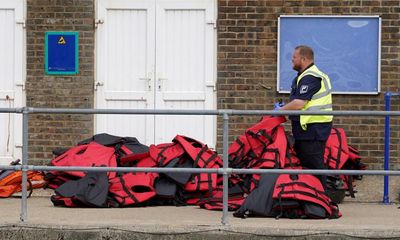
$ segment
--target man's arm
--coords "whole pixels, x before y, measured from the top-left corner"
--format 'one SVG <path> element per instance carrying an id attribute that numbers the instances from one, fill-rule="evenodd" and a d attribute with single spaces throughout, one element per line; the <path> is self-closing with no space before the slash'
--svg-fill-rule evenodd
<path id="1" fill-rule="evenodd" d="M 294 99 L 287 104 L 280 108 L 279 110 L 300 110 L 305 106 L 308 101 L 306 100 L 298 99 Z"/>

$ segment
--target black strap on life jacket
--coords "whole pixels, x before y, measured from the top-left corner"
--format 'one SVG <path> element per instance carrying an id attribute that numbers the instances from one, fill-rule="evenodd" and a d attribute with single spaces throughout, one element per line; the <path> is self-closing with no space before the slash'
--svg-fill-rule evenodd
<path id="1" fill-rule="evenodd" d="M 206 146 L 202 147 L 196 156 L 196 158 L 194 160 L 194 166 L 198 166 L 200 160 L 202 160 L 203 161 L 205 166 L 207 166 L 214 158 L 215 160 L 216 154 L 214 154 L 208 159 L 203 159 L 202 157 L 204 153 L 209 149 L 207 148 L 209 147 Z"/>
<path id="2" fill-rule="evenodd" d="M 334 128 L 333 129 L 336 133 L 338 140 L 339 144 L 337 157 L 336 162 L 336 167 L 334 168 L 338 169 L 339 168 L 339 164 L 341 160 L 341 155 L 343 150 L 342 147 L 342 137 L 338 129 Z"/>
<path id="3" fill-rule="evenodd" d="M 321 194 L 325 194 L 324 192 L 320 191 L 313 187 L 303 182 L 290 182 L 292 183 L 281 184 L 277 187 L 281 188 L 279 195 L 288 194 L 301 194 L 311 198 L 314 198 L 323 202 L 328 206 L 329 206 L 329 201 L 319 196 Z M 295 185 L 300 185 L 314 191 L 316 193 L 314 194 L 307 192 L 298 190 L 286 191 L 285 192 L 285 187 L 292 186 Z"/>
<path id="4" fill-rule="evenodd" d="M 289 159 L 289 163 L 287 165 L 285 160 L 285 168 L 288 167 L 295 167 L 295 162 L 292 161 L 293 157 L 293 154 L 292 156 L 291 151 L 294 147 L 295 140 L 293 136 L 285 132 L 285 134 L 287 141 L 286 156 L 285 156 L 288 161 Z"/>
<path id="5" fill-rule="evenodd" d="M 239 145 L 238 149 L 230 154 L 229 157 L 229 162 L 230 166 L 238 166 L 240 161 L 241 160 L 243 159 L 245 155 L 244 151 L 245 149 L 245 144 L 239 139 L 241 138 L 237 138 L 235 141 L 236 144 Z"/>
<path id="6" fill-rule="evenodd" d="M 210 190 L 211 192 L 213 188 L 212 186 L 212 182 L 211 173 L 197 173 L 192 175 L 193 179 L 197 178 L 198 179 L 196 189 L 196 191 L 201 191 L 201 184 L 203 183 L 207 183 L 209 192 Z M 203 175 L 207 176 L 206 180 L 202 180 L 201 177 L 202 175 L 205 176 Z"/>
<path id="7" fill-rule="evenodd" d="M 139 201 L 130 191 L 127 187 L 124 178 L 123 180 L 123 176 L 120 176 L 118 177 L 121 183 L 122 188 L 125 193 L 132 199 L 134 203 L 139 203 Z M 123 205 L 127 205 L 126 200 L 124 197 L 122 205 L 123 203 Z"/>
<path id="8" fill-rule="evenodd" d="M 174 145 L 170 145 L 172 146 L 167 146 L 163 147 L 161 151 L 158 153 L 156 161 L 160 163 L 159 164 L 160 166 L 164 166 L 165 163 L 164 162 L 167 158 L 163 155 L 166 150 L 171 147 L 174 147 Z"/>
<path id="9" fill-rule="evenodd" d="M 155 146 L 154 145 L 150 147 L 150 155 L 153 155 L 152 151 L 156 152 L 159 150 L 154 160 L 158 163 L 157 165 L 162 167 L 168 165 L 170 161 L 174 160 L 172 159 L 180 158 L 184 153 L 183 147 L 176 143 L 172 143 L 170 144 L 166 144 L 162 146 L 159 145 Z M 175 153 L 172 155 L 166 151 L 169 151 Z M 172 150 L 176 149 L 176 151 L 171 151 L 172 148 Z"/>
<path id="10" fill-rule="evenodd" d="M 274 159 L 261 158 L 257 158 L 249 164 L 247 168 L 253 168 L 262 166 L 262 163 L 267 162 L 272 162 L 274 167 L 272 168 L 280 168 L 279 155 L 279 150 L 274 148 L 266 148 L 264 151 L 264 153 L 269 152 L 276 153 L 272 156 L 274 156 Z"/>

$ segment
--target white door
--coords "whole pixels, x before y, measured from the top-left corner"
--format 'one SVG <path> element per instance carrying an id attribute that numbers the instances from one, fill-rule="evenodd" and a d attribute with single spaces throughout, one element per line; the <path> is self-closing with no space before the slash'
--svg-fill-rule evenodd
<path id="1" fill-rule="evenodd" d="M 163 109 L 194 109 L 198 110 L 215 109 L 214 100 L 215 76 L 215 30 L 214 1 L 206 0 L 158 0 L 157 4 L 156 37 L 156 80 L 157 84 L 156 95 L 156 108 Z M 206 143 L 211 146 L 215 146 L 215 116 L 194 115 L 184 116 L 175 115 L 169 116 L 157 114 L 155 124 L 155 142 L 161 142 L 171 140 L 177 133 L 193 137 Z"/>
<path id="2" fill-rule="evenodd" d="M 215 0 L 210 0 L 105 0 L 98 0 L 97 54 L 96 108 L 161 109 L 215 109 L 215 33 Z M 146 115 L 125 116 L 97 115 L 96 120 L 96 133 L 105 132 L 112 134 L 137 137 L 141 142 L 148 144 L 166 142 L 170 142 L 176 134 L 183 134 L 205 142 L 211 146 L 215 146 L 215 116 Z"/>
<path id="3" fill-rule="evenodd" d="M 0 71 L 0 108 L 21 108 L 24 104 L 23 95 L 24 73 L 24 68 L 25 64 L 23 60 L 24 53 L 23 52 L 24 47 L 23 38 L 23 0 L 2 0 L 0 3 L 0 37 Z M 22 117 L 20 114 L 8 113 L 0 113 L 0 165 L 8 165 L 11 161 L 22 157 Z"/>
<path id="4" fill-rule="evenodd" d="M 153 1 L 105 0 L 98 0 L 98 20 L 103 24 L 98 24 L 97 33 L 97 80 L 95 84 L 96 94 L 96 107 L 107 109 L 150 109 L 154 107 L 154 58 L 155 6 Z M 150 115 L 96 115 L 96 133 L 105 132 L 111 134 L 123 136 L 135 136 L 143 143 L 151 143 L 154 138 L 154 116 Z"/>

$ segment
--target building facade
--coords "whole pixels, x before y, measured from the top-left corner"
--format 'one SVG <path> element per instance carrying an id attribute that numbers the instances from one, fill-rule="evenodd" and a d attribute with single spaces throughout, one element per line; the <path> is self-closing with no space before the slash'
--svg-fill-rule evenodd
<path id="1" fill-rule="evenodd" d="M 0 39 L 2 78 L 1 82 L 4 93 L 0 97 L 1 107 L 77 108 L 160 109 L 224 109 L 269 110 L 277 99 L 287 99 L 288 95 L 276 92 L 278 16 L 286 15 L 379 15 L 382 21 L 381 36 L 381 92 L 376 95 L 334 94 L 334 110 L 384 110 L 384 92 L 400 92 L 400 0 L 364 0 L 360 1 L 326 0 L 301 1 L 291 0 L 194 0 L 187 1 L 151 0 L 2 0 L 0 4 L 0 30 L 6 38 Z M 211 116 L 94 115 L 74 114 L 31 114 L 29 120 L 29 158 L 32 163 L 45 164 L 53 157 L 52 150 L 59 147 L 69 147 L 96 133 L 105 132 L 116 135 L 136 137 L 145 144 L 168 142 L 178 133 L 194 137 L 218 148 L 222 137 L 221 118 Z M 335 118 L 334 125 L 345 129 L 351 145 L 359 149 L 364 160 L 374 168 L 381 168 L 384 144 L 384 117 L 353 116 Z M 79 73 L 72 75 L 50 75 L 45 73 L 45 32 L 77 32 L 79 36 Z M 0 118 L 4 161 L 20 157 L 21 139 L 20 115 L 4 114 Z M 393 165 L 400 163 L 400 119 L 391 117 L 391 153 Z M 231 141 L 246 128 L 258 121 L 259 117 L 232 116 L 230 120 L 230 137 Z M 393 98 L 392 110 L 400 111 L 400 100 Z"/>

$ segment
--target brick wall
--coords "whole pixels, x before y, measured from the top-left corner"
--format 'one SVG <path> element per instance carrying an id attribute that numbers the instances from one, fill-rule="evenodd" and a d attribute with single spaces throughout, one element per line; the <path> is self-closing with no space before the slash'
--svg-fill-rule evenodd
<path id="1" fill-rule="evenodd" d="M 94 0 L 27 0 L 27 20 L 26 24 L 27 40 L 27 79 L 26 83 L 27 107 L 55 108 L 93 108 L 94 56 Z M 92 115 L 54 114 L 32 114 L 29 119 L 29 156 L 32 163 L 45 163 L 52 158 L 51 151 L 57 147 L 66 147 L 75 145 L 77 141 L 92 135 L 93 129 Z M 46 31 L 77 31 L 79 35 L 79 74 L 59 76 L 45 75 L 44 68 L 44 37 Z"/>
<path id="2" fill-rule="evenodd" d="M 400 90 L 400 0 L 384 0 L 342 1 L 317 0 L 311 1 L 295 0 L 218 0 L 218 108 L 241 109 L 270 109 L 273 102 L 280 98 L 286 99 L 287 95 L 277 94 L 276 88 L 277 17 L 281 14 L 374 15 L 380 15 L 382 19 L 382 37 L 381 86 L 382 92 Z M 73 108 L 93 108 L 94 60 L 94 0 L 27 0 L 27 107 Z M 46 162 L 52 157 L 51 152 L 54 148 L 72 146 L 78 141 L 93 134 L 93 118 L 89 115 L 79 115 L 65 114 L 61 115 L 35 114 L 29 118 L 29 129 L 30 133 L 29 146 L 30 159 L 36 162 Z M 79 31 L 79 74 L 70 76 L 52 76 L 44 74 L 44 35 L 46 31 Z M 351 117 L 336 117 L 334 124 L 345 129 L 349 137 L 350 143 L 360 150 L 363 157 L 378 168 L 383 157 L 383 118 Z M 334 95 L 334 104 L 336 110 L 384 110 L 384 95 L 380 94 L 376 96 L 364 95 Z M 392 162 L 400 163 L 400 118 L 392 118 L 391 145 Z M 248 117 L 238 116 L 231 118 L 230 131 L 231 141 L 247 127 L 255 123 L 260 117 Z M 392 102 L 392 110 L 400 110 L 399 100 Z M 220 141 L 222 133 L 219 126 L 218 135 Z"/>
<path id="3" fill-rule="evenodd" d="M 384 91 L 400 91 L 400 0 L 389 0 L 337 1 L 321 0 L 306 1 L 301 0 L 219 0 L 218 41 L 218 109 L 250 109 L 269 110 L 274 102 L 280 98 L 287 99 L 288 95 L 276 93 L 277 45 L 277 19 L 280 14 L 339 15 L 380 15 L 382 19 L 381 76 L 381 95 L 334 95 L 334 110 L 384 110 Z M 369 163 L 371 168 L 380 168 L 382 164 L 384 143 L 384 118 L 368 117 L 335 117 L 334 124 L 335 126 L 344 128 L 352 145 L 359 149 L 364 160 Z M 391 141 L 391 148 L 392 164 L 400 164 L 400 118 L 392 118 Z M 255 123 L 260 117 L 231 117 L 230 130 L 231 141 L 247 127 Z M 400 99 L 392 100 L 392 110 L 400 111 Z M 220 141 L 222 132 L 218 130 L 218 136 Z"/>

